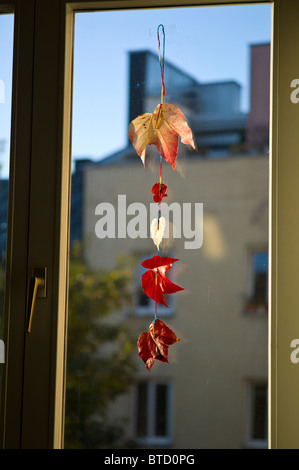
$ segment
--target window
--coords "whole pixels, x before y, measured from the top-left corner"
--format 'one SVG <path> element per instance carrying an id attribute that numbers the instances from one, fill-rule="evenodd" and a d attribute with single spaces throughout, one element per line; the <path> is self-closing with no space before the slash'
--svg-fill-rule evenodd
<path id="1" fill-rule="evenodd" d="M 263 313 L 267 311 L 268 305 L 268 251 L 257 251 L 250 254 L 249 263 L 248 288 L 248 299 L 246 307 L 246 311 L 249 312 Z"/>
<path id="2" fill-rule="evenodd" d="M 11 202 L 8 217 L 8 253 L 6 264 L 9 275 L 6 285 L 5 315 L 8 319 L 7 337 L 8 361 L 3 368 L 4 376 L 1 398 L 1 409 L 5 408 L 5 413 L 1 413 L 1 443 L 4 447 L 41 448 L 62 446 L 63 385 L 65 340 L 65 290 L 67 274 L 67 242 L 68 194 L 70 173 L 68 164 L 69 154 L 71 60 L 73 8 L 77 11 L 91 9 L 96 4 L 84 0 L 71 4 L 61 1 L 28 0 L 25 5 L 21 0 L 11 0 L 15 17 L 11 156 L 13 164 L 10 189 Z M 298 333 L 298 252 L 299 222 L 297 217 L 299 196 L 298 175 L 298 104 L 290 99 L 291 92 L 295 91 L 290 85 L 298 76 L 299 35 L 298 28 L 299 4 L 296 0 L 272 1 L 272 6 L 272 39 L 270 149 L 271 156 L 270 181 L 271 213 L 269 263 L 270 346 L 269 407 L 271 420 L 269 444 L 271 448 L 297 448 L 299 412 L 298 401 L 299 376 L 296 365 L 289 360 L 290 341 Z M 32 334 L 29 338 L 24 332 L 24 317 L 28 272 L 36 263 L 49 266 L 49 281 L 47 299 L 37 301 Z M 217 289 L 208 286 L 202 298 L 209 298 L 208 308 L 219 299 L 218 310 L 223 312 L 223 300 Z M 190 0 L 176 5 L 206 5 L 216 3 L 208 0 Z M 99 2 L 98 9 L 119 8 L 121 2 Z M 162 7 L 158 1 L 149 0 L 139 3 L 142 8 Z M 211 250 L 215 258 L 219 253 L 224 261 L 231 252 Z M 243 281 L 243 263 L 238 261 L 237 266 L 242 266 L 235 276 Z M 0 0 L 1 12 L 8 13 L 7 0 Z M 120 8 L 133 8 L 134 2 L 123 0 Z M 222 285 L 233 280 L 222 274 Z M 232 321 L 222 326 L 232 331 Z M 234 359 L 242 348 L 238 347 L 230 359 Z M 220 367 L 213 377 L 219 377 L 223 371 Z M 170 0 L 165 0 L 165 6 L 174 6 Z M 218 327 L 219 336 L 215 340 L 221 340 L 222 329 Z M 234 234 L 240 230 L 239 222 L 235 226 Z M 264 131 L 259 142 L 264 146 Z M 247 2 L 230 0 L 230 4 Z M 241 309 L 237 306 L 233 319 Z M 192 391 L 188 386 L 186 399 Z M 241 260 L 245 250 L 240 249 Z M 235 344 L 235 336 L 230 344 Z"/>
<path id="3" fill-rule="evenodd" d="M 248 429 L 247 446 L 253 448 L 267 448 L 268 442 L 267 438 L 268 430 L 268 401 L 267 396 L 268 394 L 267 383 L 262 382 L 250 381 L 248 384 Z"/>
<path id="4" fill-rule="evenodd" d="M 241 400 L 235 382 L 241 384 L 244 372 L 259 375 L 267 375 L 267 331 L 265 323 L 247 325 L 247 319 L 240 315 L 240 292 L 243 288 L 242 257 L 249 241 L 255 242 L 256 232 L 268 243 L 267 226 L 252 223 L 253 215 L 262 204 L 267 215 L 268 209 L 269 154 L 256 146 L 251 132 L 252 146 L 247 145 L 246 129 L 249 113 L 254 124 L 259 116 L 257 98 L 249 104 L 251 84 L 246 71 L 249 67 L 262 76 L 256 85 L 269 94 L 270 32 L 270 7 L 254 6 L 172 9 L 131 10 L 119 11 L 77 12 L 74 19 L 74 74 L 72 104 L 72 145 L 71 254 L 69 267 L 68 352 L 67 361 L 65 446 L 101 446 L 104 441 L 104 432 L 96 445 L 89 429 L 107 395 L 107 426 L 115 415 L 119 417 L 119 423 L 131 421 L 133 416 L 124 382 L 113 387 L 115 376 L 130 382 L 140 381 L 136 422 L 136 436 L 150 443 L 158 442 L 160 446 L 227 448 L 241 447 L 243 443 L 239 429 L 242 425 Z M 139 335 L 149 329 L 155 314 L 155 304 L 142 290 L 143 261 L 157 254 L 157 249 L 150 237 L 150 223 L 158 214 L 158 207 L 153 202 L 152 186 L 159 180 L 159 160 L 152 145 L 146 149 L 145 168 L 128 139 L 129 120 L 145 112 L 153 112 L 160 99 L 160 68 L 157 50 L 156 27 L 164 23 L 166 34 L 165 73 L 166 102 L 177 104 L 184 113 L 195 135 L 198 153 L 180 144 L 175 171 L 163 161 L 162 181 L 167 185 L 167 195 L 161 203 L 161 216 L 168 219 L 164 203 L 168 205 L 170 233 L 161 243 L 159 254 L 177 259 L 165 276 L 185 290 L 167 296 L 168 308 L 157 304 L 157 315 L 181 340 L 169 348 L 169 364 L 156 361 L 150 372 L 151 381 L 136 347 Z M 121 305 L 125 292 L 118 279 L 120 257 L 126 260 L 121 266 L 132 274 L 131 305 Z M 94 383 L 104 368 L 107 394 L 90 396 L 91 386 L 84 395 L 81 388 L 86 381 Z M 164 374 L 175 387 L 176 405 L 172 412 L 174 419 L 167 420 L 171 390 L 158 380 Z M 92 316 L 110 340 L 106 345 L 93 337 Z M 76 263 L 77 275 L 73 277 L 75 237 L 82 248 L 80 268 Z M 108 284 L 100 287 L 87 281 L 91 272 L 100 280 L 104 271 Z M 103 354 L 113 350 L 113 368 L 102 367 Z M 110 325 L 127 331 L 121 335 L 128 341 L 108 334 Z M 254 59 L 250 44 L 257 35 L 268 43 L 255 48 Z M 215 37 L 225 38 L 229 23 L 233 40 L 222 42 L 222 52 Z M 113 40 L 102 53 L 101 46 L 112 33 Z M 228 403 L 233 402 L 239 412 L 232 417 Z M 97 349 L 97 354 L 87 354 L 80 361 L 81 351 Z M 253 25 L 258 17 L 262 25 L 253 36 Z M 221 418 L 215 431 L 215 410 L 220 410 Z M 265 102 L 262 108 L 269 122 L 269 110 Z M 81 443 L 75 431 L 80 419 Z M 200 232 L 203 228 L 203 243 L 196 237 Z M 173 24 L 182 31 L 180 40 Z M 105 300 L 99 295 L 102 290 L 107 293 Z M 170 436 L 175 432 L 176 438 L 170 444 Z M 122 357 L 126 357 L 125 374 Z M 114 440 L 115 449 L 122 444 Z M 203 204 L 203 214 L 197 209 Z M 206 379 L 202 387 L 202 373 Z M 206 424 L 198 429 L 198 422 Z M 192 32 L 192 41 L 186 31 Z"/>
<path id="5" fill-rule="evenodd" d="M 171 433 L 173 398 L 172 396 L 173 392 L 172 383 L 149 381 L 141 381 L 135 385 L 135 395 L 136 399 L 135 406 L 134 434 L 140 444 L 149 446 L 156 445 L 167 446 L 171 444 Z"/>

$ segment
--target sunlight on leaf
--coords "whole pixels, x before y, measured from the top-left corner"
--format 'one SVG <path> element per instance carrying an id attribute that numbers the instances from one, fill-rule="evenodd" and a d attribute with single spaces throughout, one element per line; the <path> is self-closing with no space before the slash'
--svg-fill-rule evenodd
<path id="1" fill-rule="evenodd" d="M 138 349 L 139 355 L 144 362 L 149 372 L 156 359 L 162 362 L 168 362 L 168 350 L 169 346 L 180 340 L 170 328 L 165 325 L 162 321 L 157 319 L 151 323 L 150 327 L 148 332 L 141 333 L 138 339 Z"/>
<path id="2" fill-rule="evenodd" d="M 151 235 L 151 237 L 158 250 L 159 250 L 159 246 L 162 241 L 165 232 L 166 226 L 166 219 L 162 216 L 163 217 L 153 219 L 151 225 L 150 231 Z"/>
<path id="3" fill-rule="evenodd" d="M 147 145 L 155 145 L 160 154 L 172 167 L 175 171 L 175 161 L 177 156 L 178 144 L 178 137 L 181 136 L 181 142 L 195 149 L 195 145 L 191 129 L 188 125 L 183 114 L 178 107 L 172 104 L 165 103 L 157 105 L 153 114 L 149 113 L 145 113 L 137 117 L 130 123 L 128 132 L 130 140 L 145 166 L 145 151 Z"/>
<path id="4" fill-rule="evenodd" d="M 149 297 L 155 301 L 168 307 L 164 299 L 163 294 L 168 294 L 175 293 L 180 290 L 184 290 L 183 288 L 175 284 L 168 279 L 165 274 L 172 266 L 172 264 L 179 260 L 169 257 L 160 257 L 159 255 L 155 255 L 150 259 L 146 260 L 141 263 L 143 267 L 150 270 L 143 274 L 142 279 L 142 286 L 145 293 Z"/>

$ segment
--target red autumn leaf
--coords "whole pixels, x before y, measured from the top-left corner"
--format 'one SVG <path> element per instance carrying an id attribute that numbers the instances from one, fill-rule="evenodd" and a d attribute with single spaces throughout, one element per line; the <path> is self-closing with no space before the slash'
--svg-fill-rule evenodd
<path id="1" fill-rule="evenodd" d="M 166 191 L 168 186 L 162 183 L 160 186 L 160 183 L 155 183 L 157 184 L 154 184 L 151 190 L 154 196 L 153 197 L 154 202 L 158 202 L 157 203 L 161 202 L 163 198 L 167 196 Z"/>
<path id="2" fill-rule="evenodd" d="M 148 332 L 141 333 L 137 341 L 139 355 L 144 362 L 148 370 L 150 370 L 156 359 L 162 362 L 168 362 L 168 350 L 169 346 L 180 340 L 171 329 L 166 326 L 162 321 L 157 319 L 151 323 L 150 327 Z"/>
<path id="3" fill-rule="evenodd" d="M 149 270 L 142 275 L 142 286 L 145 293 L 149 297 L 155 301 L 168 307 L 164 299 L 163 294 L 169 294 L 174 293 L 180 290 L 184 290 L 183 288 L 175 284 L 168 279 L 165 274 L 172 266 L 172 264 L 179 260 L 169 257 L 160 257 L 159 255 L 155 255 L 150 259 L 148 259 L 142 262 L 142 266 Z"/>
<path id="4" fill-rule="evenodd" d="M 161 156 L 175 169 L 175 163 L 178 147 L 178 137 L 181 136 L 181 142 L 194 148 L 195 150 L 195 144 L 193 138 L 192 132 L 186 121 L 184 116 L 177 106 L 167 103 L 160 103 L 155 109 L 154 113 L 145 113 L 132 120 L 129 126 L 128 132 L 129 138 L 139 156 L 141 157 L 143 164 L 145 164 L 145 151 L 147 145 L 155 145 Z"/>

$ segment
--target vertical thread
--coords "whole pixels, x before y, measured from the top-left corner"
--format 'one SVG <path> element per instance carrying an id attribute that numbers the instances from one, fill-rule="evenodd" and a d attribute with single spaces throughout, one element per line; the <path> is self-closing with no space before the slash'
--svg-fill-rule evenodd
<path id="1" fill-rule="evenodd" d="M 156 126 L 158 126 L 158 122 L 161 109 L 164 99 L 165 94 L 164 73 L 164 67 L 165 45 L 165 34 L 164 27 L 161 23 L 157 29 L 158 47 L 159 59 L 161 74 L 161 100 L 157 119 Z M 159 190 L 159 194 L 161 197 L 162 187 L 162 158 L 160 154 L 160 167 Z M 159 232 L 159 226 L 161 214 L 161 198 L 159 198 L 158 209 L 158 218 L 157 229 Z M 161 48 L 159 32 L 159 28 L 162 28 L 163 38 L 163 51 L 161 57 Z M 157 300 L 155 300 L 155 316 L 153 324 L 153 335 L 155 335 L 155 331 L 154 329 L 155 323 L 157 319 Z M 157 285 L 158 279 L 157 272 L 156 270 L 155 283 L 155 290 L 157 290 Z M 158 245 L 157 251 L 158 257 L 160 252 Z"/>

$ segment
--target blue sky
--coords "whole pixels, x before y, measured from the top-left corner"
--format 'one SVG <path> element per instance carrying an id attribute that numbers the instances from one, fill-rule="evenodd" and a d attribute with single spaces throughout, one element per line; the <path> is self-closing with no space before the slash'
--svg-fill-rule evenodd
<path id="1" fill-rule="evenodd" d="M 248 110 L 249 95 L 249 44 L 270 42 L 271 26 L 271 6 L 267 5 L 208 7 L 118 11 L 112 12 L 76 13 L 75 27 L 74 82 L 72 148 L 73 158 L 88 157 L 98 159 L 122 148 L 127 141 L 128 85 L 128 51 L 148 49 L 158 52 L 156 31 L 159 24 L 164 24 L 166 39 L 165 59 L 183 69 L 201 82 L 234 79 L 242 85 L 242 110 Z M 13 24 L 12 17 L 5 15 L 0 18 L 0 78 L 5 84 L 5 103 L 0 103 L 0 140 L 9 141 L 11 69 Z M 0 155 L 2 166 L 2 177 L 7 174 L 9 154 L 9 143 Z"/>

